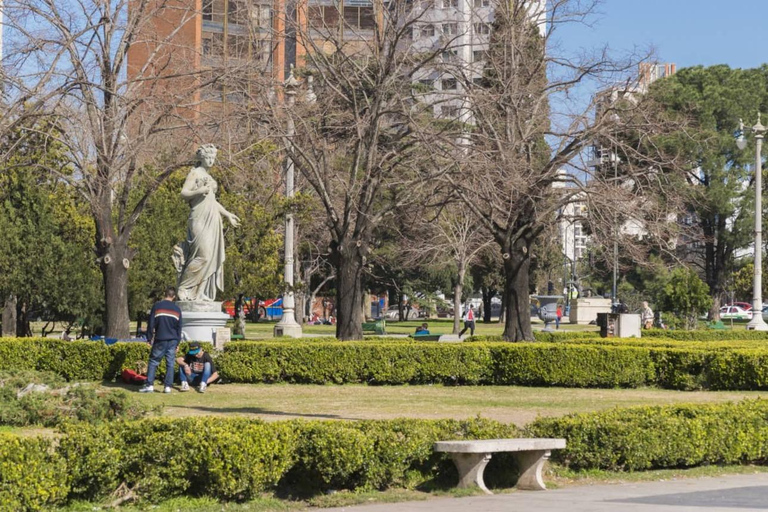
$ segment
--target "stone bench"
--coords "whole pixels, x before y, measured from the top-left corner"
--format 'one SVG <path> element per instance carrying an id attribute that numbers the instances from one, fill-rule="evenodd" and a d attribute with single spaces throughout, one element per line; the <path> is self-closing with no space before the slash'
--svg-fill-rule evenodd
<path id="1" fill-rule="evenodd" d="M 549 458 L 551 449 L 565 449 L 566 439 L 530 438 L 525 439 L 466 440 L 462 441 L 444 441 L 436 442 L 434 446 L 435 451 L 440 452 L 450 453 L 459 473 L 459 488 L 478 487 L 488 494 L 492 494 L 486 487 L 483 480 L 484 469 L 490 460 L 492 453 L 507 452 L 516 453 L 515 458 L 520 468 L 520 475 L 517 482 L 517 488 L 524 490 L 546 490 L 541 473 L 544 462 Z"/>

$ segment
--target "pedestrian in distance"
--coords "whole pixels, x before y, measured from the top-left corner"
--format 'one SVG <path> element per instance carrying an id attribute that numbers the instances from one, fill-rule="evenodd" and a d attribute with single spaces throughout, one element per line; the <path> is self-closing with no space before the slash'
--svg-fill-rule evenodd
<path id="1" fill-rule="evenodd" d="M 215 367 L 214 362 L 210 354 L 202 350 L 200 343 L 194 342 L 189 344 L 189 348 L 185 357 L 176 359 L 180 367 L 179 373 L 181 384 L 180 391 L 184 392 L 189 391 L 191 385 L 199 385 L 198 390 L 200 393 L 204 393 L 208 385 L 212 383 L 218 379 L 218 373 Z"/>
<path id="2" fill-rule="evenodd" d="M 181 338 L 181 324 L 182 314 L 180 308 L 175 304 L 176 290 L 173 286 L 165 289 L 164 298 L 153 305 L 148 321 L 147 338 L 151 347 L 147 375 L 147 383 L 138 391 L 142 393 L 154 393 L 154 381 L 157 368 L 164 357 L 166 361 L 166 371 L 164 381 L 164 393 L 171 393 L 174 376 L 175 360 L 176 351 Z"/>
<path id="3" fill-rule="evenodd" d="M 474 310 L 472 305 L 469 305 L 465 312 L 463 316 L 464 323 L 464 327 L 459 334 L 461 337 L 469 328 L 470 332 L 470 336 L 474 336 L 475 324 L 475 315 Z"/>
<path id="4" fill-rule="evenodd" d="M 653 327 L 654 317 L 654 313 L 649 306 L 648 302 L 644 301 L 642 303 L 641 321 L 644 329 L 650 329 Z"/>
<path id="5" fill-rule="evenodd" d="M 556 325 L 556 329 L 560 330 L 559 329 L 560 324 L 563 314 L 563 309 L 561 304 L 557 304 L 556 315 L 556 320 L 555 318 Z"/>

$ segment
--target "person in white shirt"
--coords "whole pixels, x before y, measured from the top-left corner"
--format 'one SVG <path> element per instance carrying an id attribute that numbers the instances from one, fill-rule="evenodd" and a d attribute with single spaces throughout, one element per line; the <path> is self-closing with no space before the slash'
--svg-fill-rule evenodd
<path id="1" fill-rule="evenodd" d="M 464 327 L 459 334 L 461 337 L 469 328 L 470 332 L 470 336 L 474 336 L 475 324 L 475 315 L 474 310 L 472 304 L 465 311 L 463 317 L 464 323 Z"/>
<path id="2" fill-rule="evenodd" d="M 653 325 L 654 314 L 651 308 L 649 307 L 648 302 L 643 301 L 642 304 L 643 309 L 641 315 L 641 321 L 644 329 L 651 329 Z"/>

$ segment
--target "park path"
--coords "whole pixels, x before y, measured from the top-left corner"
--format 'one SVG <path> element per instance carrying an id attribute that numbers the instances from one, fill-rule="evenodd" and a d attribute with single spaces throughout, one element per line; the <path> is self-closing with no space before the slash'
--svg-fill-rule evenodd
<path id="1" fill-rule="evenodd" d="M 427 511 L 450 512 L 656 512 L 744 512 L 768 510 L 768 473 L 748 475 L 737 475 L 706 478 L 606 485 L 578 486 L 540 492 L 531 491 L 489 496 L 479 496 L 463 498 L 442 498 L 418 502 L 392 503 L 325 509 L 324 512 L 423 512 Z"/>

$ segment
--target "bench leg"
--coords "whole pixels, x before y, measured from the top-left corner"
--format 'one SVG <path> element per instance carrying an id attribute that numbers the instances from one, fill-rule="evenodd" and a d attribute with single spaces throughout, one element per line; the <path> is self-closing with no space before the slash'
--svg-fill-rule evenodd
<path id="1" fill-rule="evenodd" d="M 452 458 L 458 470 L 459 476 L 459 482 L 458 487 L 463 488 L 478 487 L 488 494 L 492 494 L 486 487 L 483 480 L 483 476 L 484 470 L 491 458 L 491 454 L 475 453 L 452 453 Z"/>
<path id="2" fill-rule="evenodd" d="M 515 457 L 521 472 L 517 482 L 517 488 L 523 490 L 545 490 L 546 488 L 542 478 L 542 469 L 545 461 L 550 457 L 550 450 L 539 450 L 535 451 L 518 452 Z"/>

